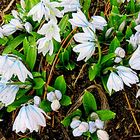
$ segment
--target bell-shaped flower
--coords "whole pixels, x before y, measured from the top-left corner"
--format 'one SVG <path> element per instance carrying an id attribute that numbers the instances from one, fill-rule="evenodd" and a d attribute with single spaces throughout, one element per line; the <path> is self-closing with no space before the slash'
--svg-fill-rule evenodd
<path id="1" fill-rule="evenodd" d="M 49 119 L 51 118 L 47 115 L 46 114 L 43 110 L 38 107 L 34 105 L 29 105 L 25 106 L 24 104 L 20 110 L 14 122 L 13 127 L 13 129 L 12 127 L 13 131 L 16 131 L 16 133 L 22 132 L 23 133 L 27 131 L 25 130 L 29 129 L 30 133 L 31 132 L 35 131 L 38 132 L 41 126 L 44 127 L 46 126 L 46 121 L 45 116 Z"/>
<path id="2" fill-rule="evenodd" d="M 7 106 L 11 104 L 15 101 L 16 95 L 19 89 L 19 86 L 17 85 L 10 85 L 0 84 L 0 101 L 6 106 Z"/>
<path id="3" fill-rule="evenodd" d="M 118 57 L 123 58 L 125 57 L 125 50 L 123 48 L 119 47 L 117 47 L 115 51 L 115 53 Z"/>
<path id="4" fill-rule="evenodd" d="M 24 25 L 25 29 L 28 33 L 32 32 L 32 28 L 33 28 L 31 24 L 28 22 L 27 21 Z"/>
<path id="5" fill-rule="evenodd" d="M 131 68 L 136 70 L 140 70 L 140 44 L 138 47 L 132 55 L 129 61 L 129 64 Z"/>
<path id="6" fill-rule="evenodd" d="M 50 40 L 54 39 L 59 42 L 61 42 L 60 36 L 60 32 L 59 34 L 60 30 L 56 22 L 52 20 L 51 19 L 48 23 L 44 24 L 38 32 L 39 34 L 44 35 L 45 35 L 48 40 Z"/>
<path id="7" fill-rule="evenodd" d="M 53 100 L 51 104 L 51 106 L 52 110 L 57 112 L 61 106 L 59 100 L 55 99 L 57 100 Z"/>
<path id="8" fill-rule="evenodd" d="M 130 68 L 123 66 L 120 66 L 116 67 L 118 75 L 119 75 L 119 78 L 120 76 L 123 81 L 127 86 L 131 87 L 131 84 L 135 84 L 140 81 L 139 80 L 139 79 L 136 72 L 135 72 Z"/>
<path id="9" fill-rule="evenodd" d="M 77 11 L 77 8 L 78 10 L 81 6 L 79 0 L 62 0 L 62 3 L 61 1 L 60 6 L 64 8 L 62 11 L 64 13 L 70 12 Z"/>
<path id="10" fill-rule="evenodd" d="M 81 136 L 85 131 L 86 133 L 89 129 L 88 123 L 86 122 L 81 122 L 78 127 L 76 127 L 73 131 L 73 136 L 76 137 Z"/>
<path id="11" fill-rule="evenodd" d="M 94 28 L 99 30 L 103 30 L 104 26 L 107 26 L 107 22 L 103 17 L 99 16 L 92 16 L 91 19 L 92 19 L 91 23 Z"/>
<path id="12" fill-rule="evenodd" d="M 53 53 L 54 48 L 53 43 L 53 41 L 52 40 L 48 40 L 48 38 L 44 37 L 42 38 L 41 38 L 37 41 L 38 49 L 38 53 L 43 53 L 44 56 L 49 52 L 50 57 Z"/>
<path id="13" fill-rule="evenodd" d="M 59 90 L 55 90 L 55 91 L 47 93 L 47 100 L 51 102 L 55 101 L 53 100 L 58 100 L 58 101 L 62 99 L 62 94 Z"/>
<path id="14" fill-rule="evenodd" d="M 109 140 L 109 136 L 107 132 L 103 130 L 97 130 L 97 136 L 99 140 Z"/>
<path id="15" fill-rule="evenodd" d="M 76 52 L 80 53 L 77 59 L 77 61 L 81 61 L 81 60 L 85 59 L 86 62 L 93 54 L 94 54 L 96 45 L 95 42 L 96 42 L 95 35 L 89 28 L 83 28 L 84 33 L 78 33 L 74 35 L 74 37 L 75 41 L 80 43 L 80 44 L 75 46 L 73 49 L 74 52 Z"/>
<path id="16" fill-rule="evenodd" d="M 0 58 L 2 61 L 0 64 L 0 73 L 2 76 L 1 81 L 5 81 L 6 82 L 10 80 L 13 76 L 17 76 L 20 81 L 24 83 L 26 79 L 28 76 L 33 79 L 33 77 L 31 73 L 29 72 L 20 59 L 21 58 L 16 58 L 12 56 L 0 56 Z M 5 62 L 7 63 L 4 63 Z"/>
<path id="17" fill-rule="evenodd" d="M 123 81 L 122 80 L 115 72 L 111 72 L 108 79 L 107 83 L 107 87 L 109 91 L 110 94 L 112 91 L 112 90 L 116 91 L 116 92 L 121 90 L 124 89 Z"/>

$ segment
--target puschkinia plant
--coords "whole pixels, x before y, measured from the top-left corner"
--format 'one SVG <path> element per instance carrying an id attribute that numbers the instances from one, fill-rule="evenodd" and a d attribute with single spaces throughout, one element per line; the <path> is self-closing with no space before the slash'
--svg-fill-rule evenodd
<path id="1" fill-rule="evenodd" d="M 47 113 L 53 112 L 56 116 L 62 108 L 65 109 L 65 106 L 69 106 L 74 102 L 71 100 L 72 90 L 67 88 L 66 77 L 62 75 L 58 76 L 58 72 L 54 77 L 54 70 L 64 71 L 64 73 L 74 72 L 77 66 L 83 64 L 87 69 L 88 75 L 91 85 L 99 83 L 110 96 L 114 93 L 120 91 L 125 90 L 125 86 L 131 87 L 136 84 L 139 88 L 140 52 L 140 8 L 139 1 L 129 0 L 110 0 L 110 4 L 111 10 L 109 14 L 101 12 L 97 14 L 90 12 L 90 8 L 91 0 L 22 0 L 17 5 L 17 10 L 12 10 L 11 13 L 3 17 L 4 22 L 0 27 L 0 45 L 5 47 L 0 55 L 0 108 L 8 112 L 12 112 L 16 110 L 16 115 L 14 119 L 12 130 L 18 133 L 25 133 L 34 131 L 39 132 L 41 128 L 46 126 L 46 119 L 52 119 Z M 78 110 L 65 117 L 62 123 L 65 126 L 70 126 L 74 137 L 82 136 L 93 139 L 97 138 L 100 140 L 108 140 L 109 136 L 104 127 L 105 121 L 115 118 L 115 113 L 109 110 L 97 110 L 97 105 L 93 95 L 86 91 L 83 97 L 83 105 L 85 112 L 85 114 Z M 120 13 L 119 7 L 124 4 L 126 9 L 124 15 Z M 137 99 L 140 95 L 140 88 L 136 95 Z M 74 88 L 77 81 L 73 84 Z M 2 117 L 0 121 L 4 121 Z"/>

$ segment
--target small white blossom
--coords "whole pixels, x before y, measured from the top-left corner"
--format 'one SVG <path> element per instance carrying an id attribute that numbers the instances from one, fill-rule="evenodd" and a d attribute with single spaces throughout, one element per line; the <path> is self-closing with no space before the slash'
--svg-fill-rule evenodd
<path id="1" fill-rule="evenodd" d="M 12 10 L 11 12 L 15 19 L 21 20 L 20 19 L 19 17 L 20 17 L 18 12 L 16 10 Z"/>
<path id="2" fill-rule="evenodd" d="M 41 102 L 41 98 L 39 96 L 35 96 L 34 99 L 34 105 L 39 106 L 40 102 Z"/>
<path id="3" fill-rule="evenodd" d="M 74 37 L 75 41 L 81 43 L 78 45 L 76 45 L 73 49 L 74 52 L 76 52 L 80 53 L 77 59 L 77 61 L 81 61 L 81 60 L 85 59 L 86 62 L 94 53 L 95 51 L 96 44 L 94 43 L 96 39 L 95 38 L 95 34 L 88 28 L 83 28 L 84 33 L 78 33 L 74 35 Z"/>
<path id="4" fill-rule="evenodd" d="M 72 121 L 70 125 L 71 128 L 74 129 L 78 127 L 80 125 L 81 121 L 77 119 L 76 119 L 72 120 Z"/>
<path id="5" fill-rule="evenodd" d="M 132 55 L 132 56 L 129 61 L 129 64 L 131 68 L 136 70 L 140 70 L 140 44 L 138 47 Z"/>
<path id="6" fill-rule="evenodd" d="M 61 100 L 62 98 L 62 93 L 58 90 L 53 91 L 55 92 L 49 92 L 47 95 L 47 100 L 51 102 L 53 102 L 53 100 Z"/>
<path id="7" fill-rule="evenodd" d="M 119 47 L 117 47 L 115 51 L 115 54 L 119 57 L 124 58 L 125 56 L 125 50 L 123 48 Z"/>
<path id="8" fill-rule="evenodd" d="M 39 34 L 44 35 L 45 35 L 45 37 L 49 40 L 55 39 L 56 41 L 61 42 L 60 36 L 60 32 L 59 34 L 60 30 L 56 22 L 52 20 L 51 19 L 48 23 L 44 24 L 38 32 Z"/>
<path id="9" fill-rule="evenodd" d="M 22 132 L 23 134 L 28 128 L 30 132 L 36 131 L 37 133 L 42 125 L 43 128 L 44 127 L 46 126 L 46 120 L 44 116 L 44 115 L 48 118 L 50 119 L 51 118 L 47 115 L 46 114 L 44 111 L 36 106 L 32 105 L 26 105 L 28 106 L 23 105 L 19 112 L 19 113 L 16 118 L 13 125 L 13 131 L 16 131 L 16 133 Z"/>
<path id="10" fill-rule="evenodd" d="M 101 129 L 103 129 L 104 125 L 104 122 L 99 119 L 97 119 L 96 118 L 95 123 L 96 128 Z"/>
<path id="11" fill-rule="evenodd" d="M 55 99 L 57 100 L 53 100 L 51 104 L 51 106 L 52 110 L 57 112 L 61 106 L 59 100 Z"/>
<path id="12" fill-rule="evenodd" d="M 24 25 L 25 29 L 28 33 L 32 32 L 32 28 L 33 28 L 31 24 L 28 22 L 27 21 Z"/>
<path id="13" fill-rule="evenodd" d="M 120 57 L 116 57 L 114 60 L 115 63 L 120 63 L 122 60 L 122 58 Z"/>
<path id="14" fill-rule="evenodd" d="M 11 104 L 15 101 L 16 95 L 19 89 L 19 86 L 15 85 L 10 85 L 0 84 L 0 101 L 6 106 L 7 106 Z"/>
<path id="15" fill-rule="evenodd" d="M 109 136 L 107 132 L 103 130 L 97 130 L 97 135 L 99 140 L 109 140 Z"/>
<path id="16" fill-rule="evenodd" d="M 92 19 L 91 23 L 94 27 L 94 28 L 99 30 L 103 30 L 104 26 L 107 26 L 107 22 L 103 17 L 99 16 L 92 16 L 91 19 Z"/>
<path id="17" fill-rule="evenodd" d="M 95 122 L 91 121 L 89 121 L 89 132 L 92 133 L 96 132 L 97 128 L 96 127 Z"/>
<path id="18" fill-rule="evenodd" d="M 65 8 L 61 11 L 64 13 L 70 12 L 77 11 L 77 9 L 81 7 L 79 0 L 62 0 L 62 2 L 60 4 L 61 7 L 63 7 Z"/>

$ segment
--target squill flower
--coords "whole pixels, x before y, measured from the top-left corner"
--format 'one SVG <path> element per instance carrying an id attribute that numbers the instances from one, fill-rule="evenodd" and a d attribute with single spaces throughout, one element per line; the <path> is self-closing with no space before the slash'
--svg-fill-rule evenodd
<path id="1" fill-rule="evenodd" d="M 83 28 L 84 33 L 78 33 L 74 35 L 74 37 L 75 41 L 80 43 L 80 44 L 75 46 L 73 49 L 74 52 L 76 52 L 80 53 L 77 59 L 77 61 L 81 61 L 81 60 L 85 59 L 86 62 L 93 54 L 94 54 L 96 45 L 95 43 L 96 41 L 94 32 L 93 32 L 88 28 Z"/>
<path id="2" fill-rule="evenodd" d="M 123 48 L 119 47 L 117 47 L 115 51 L 115 53 L 118 57 L 123 58 L 125 57 L 125 50 Z"/>
<path id="3" fill-rule="evenodd" d="M 17 93 L 19 89 L 19 86 L 17 85 L 10 85 L 0 84 L 0 101 L 6 106 L 7 106 L 13 103 L 15 99 Z"/>
<path id="4" fill-rule="evenodd" d="M 30 133 L 31 132 L 35 131 L 38 132 L 41 126 L 44 127 L 46 126 L 46 121 L 45 116 L 49 119 L 51 118 L 47 115 L 46 114 L 43 110 L 38 107 L 34 105 L 23 105 L 18 114 L 14 122 L 13 126 L 12 130 L 13 128 L 13 131 L 16 131 L 16 133 L 22 132 L 23 133 L 27 131 L 25 130 L 29 129 Z"/>
<path id="5" fill-rule="evenodd" d="M 70 12 L 77 11 L 77 9 L 81 7 L 79 0 L 61 0 L 62 2 L 60 4 L 61 7 L 63 7 L 65 8 L 61 11 L 64 13 Z"/>
<path id="6" fill-rule="evenodd" d="M 25 29 L 28 33 L 32 32 L 32 28 L 33 28 L 31 24 L 28 22 L 27 21 L 24 25 Z"/>
<path id="7" fill-rule="evenodd" d="M 50 92 L 47 94 L 47 100 L 51 102 L 51 107 L 53 111 L 58 111 L 58 110 L 61 106 L 59 101 L 62 99 L 62 93 L 58 90 L 54 90 L 56 91 Z"/>
<path id="8" fill-rule="evenodd" d="M 39 96 L 35 96 L 34 99 L 34 105 L 39 106 L 40 102 L 41 102 L 41 98 Z"/>
<path id="9" fill-rule="evenodd" d="M 103 130 L 97 130 L 97 136 L 99 140 L 109 140 L 109 136 L 107 132 Z"/>
<path id="10" fill-rule="evenodd" d="M 131 68 L 136 70 L 140 70 L 140 44 L 138 47 L 132 55 L 129 61 L 129 64 Z"/>
<path id="11" fill-rule="evenodd" d="M 2 75 L 1 81 L 5 81 L 6 82 L 10 80 L 13 76 L 17 76 L 20 81 L 24 83 L 27 77 L 30 76 L 28 77 L 33 78 L 32 74 L 29 72 L 20 59 L 21 58 L 18 58 L 14 56 L 15 57 L 11 56 L 0 56 L 0 60 L 3 60 L 0 63 L 0 71 L 1 77 Z"/>

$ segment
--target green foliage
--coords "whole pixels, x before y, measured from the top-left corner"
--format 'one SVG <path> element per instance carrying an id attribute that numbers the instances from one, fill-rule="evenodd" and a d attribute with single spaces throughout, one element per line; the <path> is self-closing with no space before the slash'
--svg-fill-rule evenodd
<path id="1" fill-rule="evenodd" d="M 69 105 L 72 104 L 71 99 L 69 96 L 65 95 L 64 94 L 60 102 L 62 104 L 60 105 L 67 106 Z"/>
<path id="2" fill-rule="evenodd" d="M 39 106 L 41 108 L 46 112 L 51 112 L 52 111 L 51 107 L 51 103 L 49 101 L 43 100 L 42 100 Z"/>

